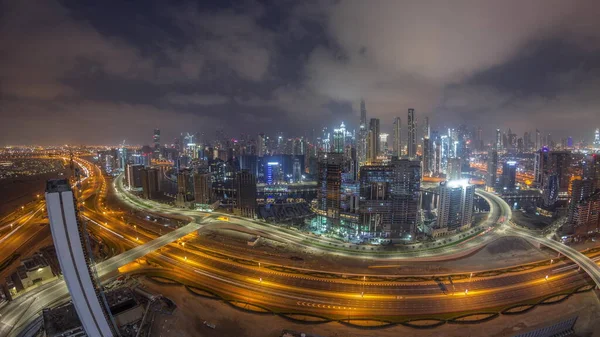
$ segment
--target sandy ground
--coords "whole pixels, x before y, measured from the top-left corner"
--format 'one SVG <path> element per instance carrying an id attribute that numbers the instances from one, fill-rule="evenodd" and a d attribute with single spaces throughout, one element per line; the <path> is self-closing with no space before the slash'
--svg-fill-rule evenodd
<path id="1" fill-rule="evenodd" d="M 578 315 L 575 331 L 578 336 L 600 336 L 600 309 L 597 296 L 593 291 L 576 295 L 558 304 L 538 307 L 524 314 L 512 316 L 501 316 L 489 322 L 472 325 L 464 325 L 446 324 L 438 328 L 422 330 L 399 326 L 374 330 L 366 330 L 349 327 L 338 323 L 328 323 L 317 325 L 298 324 L 270 314 L 254 314 L 241 311 L 219 301 L 192 296 L 182 286 L 160 285 L 145 280 L 147 288 L 156 293 L 161 293 L 174 301 L 178 307 L 173 315 L 156 315 L 151 337 L 167 337 L 171 336 L 192 337 L 216 336 L 225 337 L 273 337 L 280 336 L 283 329 L 287 329 L 327 337 L 407 336 L 454 336 L 458 337 L 475 336 L 510 336 L 554 323 Z M 216 330 L 203 325 L 205 320 L 216 325 Z"/>
<path id="2" fill-rule="evenodd" d="M 230 230 L 216 230 L 202 235 L 193 240 L 196 244 L 228 251 L 236 255 L 240 255 L 266 263 L 270 262 L 287 266 L 325 270 L 332 270 L 350 273 L 389 274 L 430 274 L 460 272 L 471 272 L 506 267 L 553 258 L 556 254 L 548 250 L 539 250 L 521 238 L 511 237 L 501 238 L 469 256 L 461 259 L 435 262 L 410 262 L 389 259 L 383 260 L 359 259 L 315 252 L 309 249 L 283 244 L 263 238 L 255 247 L 250 247 L 246 244 L 251 235 Z M 295 261 L 290 257 L 301 257 L 303 261 Z M 386 268 L 368 268 L 374 266 L 389 266 Z"/>

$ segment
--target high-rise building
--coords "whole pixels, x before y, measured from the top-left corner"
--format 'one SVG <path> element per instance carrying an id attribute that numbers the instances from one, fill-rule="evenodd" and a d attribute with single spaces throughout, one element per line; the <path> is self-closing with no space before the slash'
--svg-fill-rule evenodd
<path id="1" fill-rule="evenodd" d="M 408 128 L 407 153 L 408 157 L 412 158 L 416 157 L 417 153 L 417 143 L 416 126 L 416 122 L 414 113 L 414 109 L 410 108 L 412 109 L 408 109 Z"/>
<path id="2" fill-rule="evenodd" d="M 421 201 L 420 187 L 422 175 L 420 160 L 392 158 L 391 164 L 394 171 L 394 179 L 391 186 L 392 206 L 392 222 L 390 235 L 394 237 L 402 237 L 411 241 L 415 239 L 416 228 L 419 221 L 419 212 Z"/>
<path id="3" fill-rule="evenodd" d="M 380 153 L 380 120 L 375 118 L 370 119 L 368 135 L 367 140 L 367 162 L 373 163 L 377 161 L 377 157 Z"/>
<path id="4" fill-rule="evenodd" d="M 144 168 L 144 164 L 131 164 L 127 165 L 127 173 L 126 178 L 128 186 L 130 189 L 137 188 L 142 188 L 142 178 L 141 173 Z"/>
<path id="5" fill-rule="evenodd" d="M 571 153 L 568 151 L 551 151 L 550 154 L 550 169 L 552 173 L 557 175 L 559 180 L 559 194 L 566 196 L 569 188 L 571 177 L 570 167 L 571 161 Z"/>
<path id="6" fill-rule="evenodd" d="M 403 156 L 402 145 L 402 131 L 401 118 L 397 116 L 394 120 L 393 125 L 393 145 L 394 155 L 398 157 L 399 157 Z"/>
<path id="7" fill-rule="evenodd" d="M 159 195 L 159 170 L 155 168 L 144 168 L 141 172 L 142 188 L 142 192 L 143 198 L 148 199 L 156 199 Z"/>
<path id="8" fill-rule="evenodd" d="M 433 150 L 431 141 L 429 137 L 427 138 L 423 138 L 423 149 L 422 147 L 423 154 L 422 158 L 423 170 L 423 175 L 428 175 L 432 172 L 433 154 Z"/>
<path id="9" fill-rule="evenodd" d="M 600 130 L 598 127 L 595 131 L 593 144 L 595 148 L 600 148 Z"/>
<path id="10" fill-rule="evenodd" d="M 424 140 L 425 138 L 429 139 L 430 137 L 430 131 L 429 118 L 427 117 L 424 118 L 423 132 L 423 136 Z"/>
<path id="11" fill-rule="evenodd" d="M 332 152 L 338 153 L 342 153 L 344 152 L 346 137 L 346 128 L 343 122 L 342 123 L 340 127 L 341 128 L 334 129 L 333 132 L 333 141 Z"/>
<path id="12" fill-rule="evenodd" d="M 600 228 L 600 192 L 596 192 L 587 198 L 581 201 L 577 206 L 574 213 L 573 218 L 572 224 L 574 228 L 586 226 L 585 231 L 586 233 L 591 232 L 597 232 Z"/>
<path id="13" fill-rule="evenodd" d="M 379 137 L 380 144 L 379 147 L 382 154 L 388 154 L 389 149 L 388 148 L 388 140 L 389 134 L 385 133 L 381 133 Z"/>
<path id="14" fill-rule="evenodd" d="M 266 155 L 266 138 L 264 134 L 262 133 L 260 133 L 257 138 L 257 148 L 256 150 L 258 157 L 262 157 Z"/>
<path id="15" fill-rule="evenodd" d="M 318 209 L 332 219 L 338 219 L 340 211 L 341 191 L 342 178 L 343 160 L 343 155 L 335 153 L 322 153 L 319 158 L 318 167 L 318 184 L 317 195 Z"/>
<path id="16" fill-rule="evenodd" d="M 576 179 L 571 182 L 571 198 L 569 203 L 568 216 L 568 222 L 573 223 L 574 218 L 577 207 L 580 203 L 589 197 L 594 193 L 593 185 L 593 181 L 589 179 L 586 178 L 582 179 Z"/>
<path id="17" fill-rule="evenodd" d="M 495 188 L 497 180 L 498 157 L 498 152 L 495 150 L 488 152 L 487 173 L 487 186 L 493 188 Z"/>
<path id="18" fill-rule="evenodd" d="M 475 185 L 468 185 L 468 180 L 457 180 L 444 182 L 440 183 L 439 190 L 437 227 L 442 228 L 446 227 L 450 231 L 458 229 L 466 229 L 470 227 L 472 222 L 474 199 Z"/>
<path id="19" fill-rule="evenodd" d="M 503 147 L 502 141 L 503 141 L 502 135 L 500 129 L 496 129 L 495 147 L 496 152 L 497 151 L 500 151 Z"/>
<path id="20" fill-rule="evenodd" d="M 236 204 L 235 208 L 237 213 L 242 216 L 249 217 L 254 217 L 256 213 L 257 202 L 256 199 L 257 190 L 256 185 L 256 179 L 253 174 L 246 170 L 241 171 L 236 173 L 234 181 L 234 187 L 236 194 Z"/>
<path id="21" fill-rule="evenodd" d="M 176 205 L 179 207 L 183 207 L 187 206 L 188 201 L 190 201 L 192 197 L 192 190 L 190 184 L 191 176 L 190 171 L 186 169 L 187 170 L 180 170 L 177 174 L 177 186 Z"/>
<path id="22" fill-rule="evenodd" d="M 60 266 L 77 314 L 87 336 L 94 337 L 111 337 L 117 334 L 117 329 L 113 323 L 110 311 L 103 303 L 105 303 L 99 282 L 94 277 L 92 255 L 84 245 L 87 240 L 85 231 L 80 223 L 73 193 L 67 180 L 48 180 L 46 187 L 46 203 L 51 232 Z"/>
<path id="23" fill-rule="evenodd" d="M 549 167 L 549 148 L 541 148 L 537 150 L 535 155 L 534 170 L 534 182 L 539 186 L 537 187 L 543 188 L 544 176 L 547 171 Z"/>
<path id="24" fill-rule="evenodd" d="M 357 139 L 356 149 L 357 153 L 357 158 L 359 165 L 363 165 L 367 160 L 367 140 L 369 131 L 368 128 L 366 114 L 366 109 L 364 100 L 361 100 L 360 109 L 360 121 Z"/>
<path id="25" fill-rule="evenodd" d="M 390 165 L 370 165 L 361 167 L 360 182 L 359 222 L 362 228 L 377 236 L 400 237 L 409 240 L 413 240 L 418 219 L 418 211 L 419 207 L 421 170 L 419 161 L 404 159 L 398 159 L 394 157 Z"/>
<path id="26" fill-rule="evenodd" d="M 541 137 L 540 132 L 537 128 L 536 130 L 535 145 L 535 150 L 537 151 L 541 149 L 542 147 L 542 141 Z"/>
<path id="27" fill-rule="evenodd" d="M 501 183 L 503 190 L 514 190 L 516 184 L 516 180 L 517 162 L 513 161 L 506 161 L 503 165 Z"/>
<path id="28" fill-rule="evenodd" d="M 213 200 L 212 195 L 212 180 L 211 173 L 194 173 L 193 177 L 194 199 L 195 204 L 211 204 Z"/>
<path id="29" fill-rule="evenodd" d="M 459 158 L 449 158 L 448 161 L 448 167 L 446 177 L 447 175 L 447 180 L 460 180 L 462 176 L 462 166 L 461 159 Z"/>
<path id="30" fill-rule="evenodd" d="M 154 129 L 153 136 L 153 142 L 154 152 L 160 152 L 160 130 L 158 129 Z"/>

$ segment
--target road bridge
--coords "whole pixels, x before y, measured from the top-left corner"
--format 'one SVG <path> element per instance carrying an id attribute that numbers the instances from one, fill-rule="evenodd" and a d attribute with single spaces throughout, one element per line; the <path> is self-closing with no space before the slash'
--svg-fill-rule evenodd
<path id="1" fill-rule="evenodd" d="M 538 243 L 556 251 L 567 257 L 575 263 L 589 275 L 595 283 L 598 289 L 600 286 L 600 266 L 578 251 L 568 246 L 543 236 L 532 233 L 527 230 L 512 226 L 509 225 L 509 220 L 512 215 L 512 211 L 510 207 L 503 199 L 496 195 L 485 191 L 479 190 L 477 193 L 485 198 L 498 205 L 502 208 L 502 213 L 507 217 L 507 221 L 503 224 L 504 228 L 500 230 L 504 235 L 508 235 L 520 237 Z"/>

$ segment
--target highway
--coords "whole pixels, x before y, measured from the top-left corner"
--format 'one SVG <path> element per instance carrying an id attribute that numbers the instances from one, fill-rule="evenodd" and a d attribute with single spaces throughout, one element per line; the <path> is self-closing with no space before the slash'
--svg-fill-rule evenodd
<path id="1" fill-rule="evenodd" d="M 231 297 L 283 310 L 303 311 L 334 316 L 381 316 L 456 313 L 461 311 L 483 309 L 493 306 L 506 306 L 529 299 L 537 298 L 587 284 L 586 274 L 564 264 L 496 277 L 485 277 L 454 281 L 454 288 L 447 277 L 440 276 L 441 286 L 435 282 L 374 282 L 365 274 L 364 281 L 356 280 L 326 279 L 305 275 L 274 271 L 254 264 L 240 263 L 229 257 L 217 257 L 204 253 L 193 247 L 185 248 L 172 242 L 205 226 L 219 225 L 218 214 L 201 213 L 187 210 L 159 209 L 159 213 L 169 214 L 170 212 L 192 218 L 192 223 L 157 238 L 144 232 L 134 230 L 128 225 L 101 207 L 107 191 L 103 177 L 98 178 L 90 172 L 90 179 L 82 188 L 82 195 L 86 201 L 83 216 L 91 220 L 88 226 L 104 236 L 111 236 L 130 250 L 97 264 L 97 272 L 102 277 L 142 256 L 147 256 L 160 261 L 166 267 L 165 272 L 190 281 L 198 283 Z M 13 336 L 36 317 L 37 313 L 44 307 L 64 300 L 68 295 L 64 283 L 60 280 L 36 289 L 18 298 L 0 310 L 0 336 Z M 510 214 L 503 206 L 503 202 L 489 196 L 491 208 L 489 223 L 495 223 L 500 221 L 506 235 Z M 240 223 L 265 232 L 265 224 L 228 216 L 232 219 L 247 221 Z M 293 244 L 298 244 L 298 233 L 284 233 L 280 239 Z"/>

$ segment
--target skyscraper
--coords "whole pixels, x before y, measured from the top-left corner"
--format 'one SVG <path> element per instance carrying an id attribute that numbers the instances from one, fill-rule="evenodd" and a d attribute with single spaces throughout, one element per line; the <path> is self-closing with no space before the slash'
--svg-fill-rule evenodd
<path id="1" fill-rule="evenodd" d="M 401 118 L 397 116 L 394 120 L 393 125 L 393 145 L 394 155 L 400 158 L 403 154 L 402 147 L 402 134 L 401 129 L 402 131 Z"/>
<path id="2" fill-rule="evenodd" d="M 438 215 L 437 224 L 439 228 L 447 227 L 449 231 L 459 229 L 465 229 L 469 228 L 472 222 L 475 186 L 469 185 L 467 180 L 457 180 L 440 183 L 439 190 Z"/>
<path id="3" fill-rule="evenodd" d="M 432 144 L 430 138 L 424 138 L 423 141 L 423 157 L 422 155 L 423 161 L 422 159 L 423 167 L 423 175 L 428 175 L 431 173 L 432 169 L 431 170 L 433 159 L 433 151 Z"/>
<path id="4" fill-rule="evenodd" d="M 500 151 L 502 148 L 502 142 L 503 140 L 502 135 L 500 129 L 496 129 L 495 149 L 496 151 Z"/>
<path id="5" fill-rule="evenodd" d="M 406 159 L 398 159 L 394 156 L 391 165 L 370 165 L 361 167 L 360 184 L 359 223 L 373 235 L 380 236 L 402 237 L 408 240 L 413 240 L 418 218 L 420 179 L 420 162 Z"/>
<path id="6" fill-rule="evenodd" d="M 370 119 L 367 141 L 367 161 L 371 163 L 377 161 L 377 157 L 380 153 L 380 120 L 375 118 Z"/>
<path id="7" fill-rule="evenodd" d="M 594 193 L 593 185 L 594 185 L 592 180 L 585 178 L 583 179 L 576 179 L 571 182 L 571 199 L 569 204 L 568 215 L 568 222 L 573 224 L 574 217 L 578 206 L 582 201 L 586 199 Z"/>
<path id="8" fill-rule="evenodd" d="M 486 184 L 488 187 L 495 188 L 497 179 L 498 157 L 498 152 L 495 150 L 493 150 L 488 152 L 487 173 L 487 180 Z"/>
<path id="9" fill-rule="evenodd" d="M 430 137 L 430 131 L 429 118 L 427 117 L 424 118 L 423 133 L 423 138 L 425 138 L 429 139 Z"/>
<path id="10" fill-rule="evenodd" d="M 502 188 L 505 190 L 513 190 L 515 187 L 516 181 L 516 177 L 517 163 L 514 161 L 506 161 L 503 165 L 501 183 L 502 181 Z"/>
<path id="11" fill-rule="evenodd" d="M 262 157 L 266 155 L 266 138 L 264 133 L 259 133 L 257 139 L 257 147 L 256 152 L 258 157 Z"/>
<path id="12" fill-rule="evenodd" d="M 131 164 L 127 165 L 127 173 L 126 178 L 128 186 L 130 189 L 135 188 L 141 188 L 143 187 L 142 182 L 142 178 L 141 173 L 144 168 L 144 164 Z"/>
<path id="13" fill-rule="evenodd" d="M 212 182 L 210 173 L 194 173 L 193 179 L 194 195 L 194 202 L 197 204 L 212 204 Z"/>
<path id="14" fill-rule="evenodd" d="M 461 179 L 462 175 L 462 166 L 461 159 L 459 158 L 451 158 L 449 159 L 448 159 L 447 180 L 457 180 Z"/>
<path id="15" fill-rule="evenodd" d="M 344 124 L 343 121 L 340 127 L 341 128 L 334 129 L 333 132 L 333 141 L 332 152 L 338 153 L 342 153 L 344 152 L 346 136 L 346 129 Z"/>
<path id="16" fill-rule="evenodd" d="M 388 140 L 389 134 L 385 133 L 381 133 L 379 137 L 380 144 L 379 147 L 382 154 L 388 154 Z"/>
<path id="17" fill-rule="evenodd" d="M 361 99 L 360 108 L 360 122 L 359 126 L 357 143 L 356 145 L 358 161 L 361 166 L 367 161 L 367 140 L 369 132 L 367 122 L 365 101 Z"/>
<path id="18" fill-rule="evenodd" d="M 112 322 L 110 310 L 103 305 L 104 301 L 99 282 L 92 277 L 95 273 L 91 269 L 94 264 L 90 253 L 84 245 L 87 234 L 80 223 L 73 193 L 67 180 L 48 180 L 46 187 L 46 202 L 52 237 L 61 269 L 77 314 L 87 336 L 94 337 L 111 337 L 115 335 L 116 329 Z"/>
<path id="19" fill-rule="evenodd" d="M 407 153 L 408 157 L 412 158 L 416 157 L 417 153 L 417 143 L 416 138 L 417 140 L 416 129 L 416 122 L 414 114 L 414 109 L 410 108 L 412 109 L 408 109 L 408 134 L 407 149 Z"/>
<path id="20" fill-rule="evenodd" d="M 319 159 L 317 195 L 318 209 L 330 218 L 335 219 L 339 218 L 341 195 L 342 174 L 343 160 L 343 155 L 336 153 L 322 153 Z"/>
<path id="21" fill-rule="evenodd" d="M 595 148 L 600 148 L 600 130 L 598 127 L 595 131 L 593 144 Z"/>
<path id="22" fill-rule="evenodd" d="M 154 152 L 160 152 L 160 130 L 158 129 L 154 129 L 153 138 L 153 142 Z"/>
<path id="23" fill-rule="evenodd" d="M 141 170 L 142 190 L 143 198 L 148 199 L 154 199 L 158 197 L 159 193 L 159 173 L 158 169 L 154 168 L 145 168 Z"/>
<path id="24" fill-rule="evenodd" d="M 541 149 L 542 147 L 542 141 L 541 137 L 540 132 L 537 128 L 536 130 L 535 145 L 535 151 L 537 151 Z"/>
<path id="25" fill-rule="evenodd" d="M 246 170 L 241 171 L 236 173 L 234 180 L 234 187 L 236 195 L 236 205 L 235 207 L 237 214 L 247 217 L 253 217 L 255 216 L 257 204 L 256 197 L 257 190 L 256 185 L 256 179 L 253 174 Z"/>

